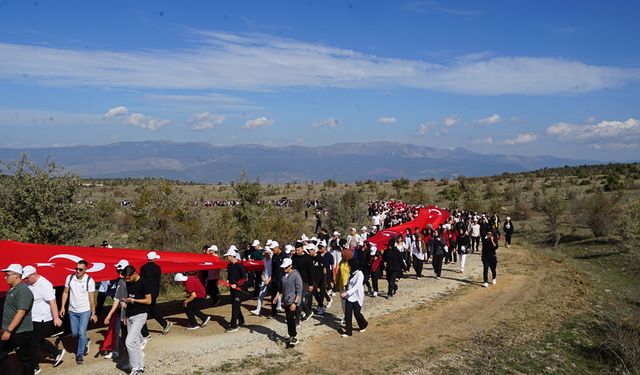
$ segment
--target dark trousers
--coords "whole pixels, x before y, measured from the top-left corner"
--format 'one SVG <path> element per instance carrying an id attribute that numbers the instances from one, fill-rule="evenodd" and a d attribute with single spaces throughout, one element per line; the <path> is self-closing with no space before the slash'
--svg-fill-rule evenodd
<path id="1" fill-rule="evenodd" d="M 488 281 L 488 271 L 490 267 L 492 273 L 493 279 L 495 279 L 497 274 L 496 272 L 497 264 L 497 259 L 496 255 L 491 257 L 482 257 L 483 269 L 483 274 L 484 282 L 487 283 Z"/>
<path id="2" fill-rule="evenodd" d="M 512 244 L 511 243 L 511 233 L 506 233 L 505 231 L 505 243 L 508 245 Z"/>
<path id="3" fill-rule="evenodd" d="M 296 314 L 296 319 L 299 323 L 302 311 L 304 311 L 307 317 L 309 316 L 311 311 L 311 305 L 312 301 L 311 299 L 312 295 L 308 291 L 308 283 L 303 282 L 302 300 L 300 304 L 297 305 Z"/>
<path id="4" fill-rule="evenodd" d="M 240 292 L 232 289 L 230 289 L 230 294 L 232 309 L 231 321 L 230 324 L 231 328 L 235 328 L 239 325 L 244 325 L 245 322 L 244 317 L 241 311 L 241 303 Z"/>
<path id="5" fill-rule="evenodd" d="M 371 272 L 371 281 L 374 293 L 379 291 L 378 285 L 378 281 L 380 277 L 381 270 L 381 266 L 379 266 L 377 270 L 373 272 Z"/>
<path id="6" fill-rule="evenodd" d="M 397 292 L 398 288 L 396 282 L 396 278 L 399 274 L 399 272 L 395 272 L 387 270 L 388 291 L 388 296 L 392 296 Z"/>
<path id="7" fill-rule="evenodd" d="M 324 302 L 326 291 L 325 283 L 321 280 L 318 286 L 314 284 L 313 297 L 315 297 L 317 304 L 318 308 L 320 308 L 324 306 Z"/>
<path id="8" fill-rule="evenodd" d="M 403 252 L 405 264 L 404 271 L 407 272 L 410 270 L 411 266 L 411 253 L 408 251 Z"/>
<path id="9" fill-rule="evenodd" d="M 220 294 L 218 286 L 218 281 L 217 279 L 213 279 L 211 280 L 207 280 L 206 283 L 206 289 L 207 295 L 211 298 L 214 305 L 218 303 L 220 299 Z"/>
<path id="10" fill-rule="evenodd" d="M 39 364 L 41 350 L 43 350 L 53 357 L 57 356 L 59 350 L 49 341 L 46 338 L 52 334 L 54 330 L 54 325 L 53 321 L 43 322 L 33 322 L 33 323 L 34 330 L 32 336 L 31 348 L 32 352 L 31 356 L 34 364 L 34 368 L 39 368 L 38 362 Z"/>
<path id="11" fill-rule="evenodd" d="M 286 320 L 288 331 L 289 337 L 294 338 L 297 336 L 296 323 L 296 311 L 291 311 L 291 305 L 285 305 L 285 310 Z"/>
<path id="12" fill-rule="evenodd" d="M 152 297 L 152 301 L 149 307 L 149 311 L 147 316 L 150 318 L 154 318 L 162 327 L 164 329 L 168 323 L 160 314 L 157 309 L 156 302 L 158 296 Z M 143 337 L 149 337 L 149 332 L 146 322 L 141 331 Z"/>
<path id="13" fill-rule="evenodd" d="M 277 305 L 277 301 L 274 301 L 275 298 L 279 290 L 280 284 L 280 282 L 276 281 L 273 277 L 272 280 L 270 284 L 271 286 L 271 316 L 274 317 L 277 315 L 277 309 L 276 311 Z"/>
<path id="14" fill-rule="evenodd" d="M 107 297 L 107 293 L 105 292 L 98 292 L 97 300 L 96 305 L 96 313 L 98 316 L 102 316 L 103 311 L 105 302 Z"/>
<path id="15" fill-rule="evenodd" d="M 12 350 L 16 349 L 16 355 L 21 365 L 23 375 L 32 375 L 34 372 L 34 363 L 31 352 L 32 332 L 11 333 L 9 340 L 0 342 L 0 375 L 8 375 L 14 373 L 7 370 L 6 363 L 6 359 L 8 355 Z"/>
<path id="16" fill-rule="evenodd" d="M 434 254 L 433 259 L 433 265 L 434 271 L 436 276 L 439 277 L 441 276 L 442 268 L 442 264 L 444 256 L 444 254 Z"/>
<path id="17" fill-rule="evenodd" d="M 422 276 L 422 273 L 424 261 L 420 259 L 416 256 L 414 254 L 413 259 L 413 267 L 416 273 L 417 278 Z"/>
<path id="18" fill-rule="evenodd" d="M 363 271 L 364 280 L 363 285 L 367 287 L 368 292 L 371 292 L 372 287 L 369 281 L 370 275 L 370 268 L 369 266 L 365 264 L 365 267 Z"/>
<path id="19" fill-rule="evenodd" d="M 197 316 L 203 323 L 207 319 L 207 315 L 201 312 L 201 309 L 205 298 L 196 298 L 185 306 L 185 312 L 189 321 L 190 326 L 198 326 L 197 322 L 195 318 Z"/>
<path id="20" fill-rule="evenodd" d="M 352 318 L 354 315 L 359 326 L 360 330 L 365 329 L 368 325 L 368 323 L 364 317 L 361 312 L 361 307 L 358 302 L 351 302 L 347 300 L 345 302 L 345 313 L 346 335 L 352 335 Z"/>
<path id="21" fill-rule="evenodd" d="M 445 263 L 449 264 L 447 263 L 451 262 L 456 263 L 457 261 L 457 252 L 453 251 L 453 250 L 451 247 L 447 253 L 446 252 Z"/>

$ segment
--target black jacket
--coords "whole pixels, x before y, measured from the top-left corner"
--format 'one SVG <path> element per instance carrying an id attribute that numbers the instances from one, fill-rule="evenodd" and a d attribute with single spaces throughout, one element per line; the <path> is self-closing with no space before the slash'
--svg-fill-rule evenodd
<path id="1" fill-rule="evenodd" d="M 402 255 L 398 249 L 394 246 L 395 247 L 390 247 L 385 250 L 383 254 L 383 258 L 385 262 L 386 266 L 387 272 L 401 272 L 404 267 L 404 261 Z"/>
<path id="2" fill-rule="evenodd" d="M 292 260 L 293 268 L 299 272 L 302 279 L 303 283 L 308 284 L 312 282 L 313 268 L 313 262 L 311 258 L 308 254 L 304 253 L 303 255 L 296 255 L 292 256 Z"/>
<path id="3" fill-rule="evenodd" d="M 148 287 L 151 292 L 152 298 L 157 298 L 159 294 L 160 289 L 161 269 L 155 262 L 149 262 L 141 266 L 139 275 L 145 279 Z"/>

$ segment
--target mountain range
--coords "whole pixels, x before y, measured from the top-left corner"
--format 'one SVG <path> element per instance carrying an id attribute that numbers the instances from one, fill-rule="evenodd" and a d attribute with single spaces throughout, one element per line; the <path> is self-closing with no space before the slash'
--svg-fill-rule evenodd
<path id="1" fill-rule="evenodd" d="M 323 181 L 330 179 L 342 182 L 395 179 L 402 177 L 411 179 L 454 177 L 462 175 L 469 177 L 493 175 L 509 172 L 519 172 L 549 167 L 558 167 L 567 165 L 598 164 L 603 163 L 595 160 L 567 159 L 549 156 L 526 156 L 495 154 L 481 154 L 462 148 L 452 150 L 392 142 L 342 143 L 317 147 L 297 146 L 273 147 L 250 144 L 246 145 L 220 146 L 204 143 L 182 143 L 163 141 L 146 141 L 142 142 L 122 142 L 105 145 L 40 148 L 0 148 L 0 160 L 15 160 L 24 152 L 35 162 L 41 163 L 51 157 L 56 163 L 84 178 L 126 178 L 158 177 L 198 182 L 228 182 L 238 178 L 243 169 L 251 179 L 258 177 L 263 182 Z"/>

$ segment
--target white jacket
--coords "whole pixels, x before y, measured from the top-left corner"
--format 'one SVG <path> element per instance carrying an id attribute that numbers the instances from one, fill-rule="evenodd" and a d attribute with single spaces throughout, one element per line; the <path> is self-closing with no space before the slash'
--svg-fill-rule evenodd
<path id="1" fill-rule="evenodd" d="M 351 302 L 358 302 L 359 306 L 363 306 L 364 296 L 364 285 L 363 287 L 364 277 L 362 271 L 356 270 L 349 279 L 346 288 L 347 300 Z"/>

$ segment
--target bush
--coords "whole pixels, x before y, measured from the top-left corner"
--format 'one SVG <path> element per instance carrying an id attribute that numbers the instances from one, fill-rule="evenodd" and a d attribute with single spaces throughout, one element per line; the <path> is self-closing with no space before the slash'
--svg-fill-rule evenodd
<path id="1" fill-rule="evenodd" d="M 637 373 L 640 369 L 640 319 L 634 315 L 625 316 L 621 317 L 617 316 L 611 316 L 615 313 L 611 313 L 601 318 L 601 328 L 604 336 L 600 344 L 600 348 L 611 360 L 624 369 L 626 373 Z"/>
<path id="2" fill-rule="evenodd" d="M 619 212 L 618 203 L 620 196 L 605 195 L 602 191 L 585 197 L 579 202 L 579 210 L 578 215 L 588 226 L 596 237 L 603 237 L 612 233 L 618 224 Z"/>
<path id="3" fill-rule="evenodd" d="M 557 247 L 561 237 L 560 224 L 565 211 L 565 202 L 559 195 L 549 195 L 540 202 L 540 208 L 546 216 L 546 221 L 549 232 L 549 237 L 552 242 L 554 247 Z"/>
<path id="4" fill-rule="evenodd" d="M 530 218 L 531 214 L 531 209 L 529 205 L 526 200 L 522 199 L 518 199 L 515 203 L 514 211 L 513 215 L 512 215 L 515 220 L 526 220 Z"/>

